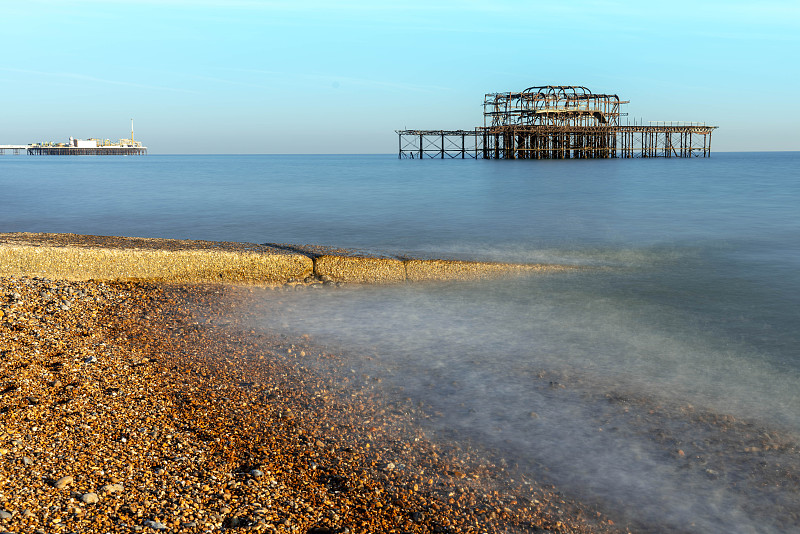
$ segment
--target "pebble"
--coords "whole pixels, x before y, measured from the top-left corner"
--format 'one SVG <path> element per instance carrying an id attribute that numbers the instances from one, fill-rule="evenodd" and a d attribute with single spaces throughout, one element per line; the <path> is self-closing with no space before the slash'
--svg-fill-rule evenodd
<path id="1" fill-rule="evenodd" d="M 123 485 L 119 483 L 111 483 L 113 484 L 108 484 L 101 487 L 100 491 L 104 493 L 118 493 L 123 491 L 124 489 Z"/>
<path id="2" fill-rule="evenodd" d="M 264 476 L 264 472 L 258 469 L 253 469 L 250 471 L 250 475 L 255 478 L 259 478 L 263 476 Z"/>
<path id="3" fill-rule="evenodd" d="M 99 497 L 97 493 L 91 492 L 90 493 L 86 493 L 81 496 L 81 501 L 86 504 L 95 504 L 99 502 Z"/>
<path id="4" fill-rule="evenodd" d="M 158 521 L 152 520 L 148 520 L 143 524 L 147 527 L 151 528 L 155 530 L 167 530 L 167 526 L 162 523 Z"/>
<path id="5" fill-rule="evenodd" d="M 12 517 L 12 513 L 4 510 L 0 510 L 0 519 L 4 520 L 9 519 Z"/>
<path id="6" fill-rule="evenodd" d="M 64 489 L 68 485 L 74 483 L 74 478 L 69 475 L 68 476 L 64 476 L 58 479 L 53 483 L 53 487 L 57 489 Z"/>

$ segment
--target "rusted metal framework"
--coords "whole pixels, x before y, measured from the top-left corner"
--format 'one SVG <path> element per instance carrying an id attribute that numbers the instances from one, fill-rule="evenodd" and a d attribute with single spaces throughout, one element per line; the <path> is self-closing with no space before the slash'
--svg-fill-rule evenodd
<path id="1" fill-rule="evenodd" d="M 473 130 L 399 130 L 399 158 L 543 159 L 661 157 L 709 157 L 711 152 L 711 133 L 716 127 L 698 123 L 650 123 L 646 125 L 621 124 L 621 105 L 629 103 L 614 95 L 593 93 L 583 86 L 535 86 L 520 92 L 494 93 L 486 94 L 484 101 L 484 125 Z"/>
<path id="2" fill-rule="evenodd" d="M 619 123 L 620 105 L 629 102 L 620 100 L 618 95 L 594 94 L 583 86 L 540 86 L 529 88 L 517 93 L 491 93 L 484 96 L 484 129 L 500 129 L 508 127 L 578 127 L 615 126 Z"/>
<path id="3" fill-rule="evenodd" d="M 430 159 L 434 158 L 447 159 L 474 159 L 483 158 L 483 138 L 478 129 L 472 130 L 409 130 L 399 131 L 399 152 L 401 158 L 418 159 Z"/>

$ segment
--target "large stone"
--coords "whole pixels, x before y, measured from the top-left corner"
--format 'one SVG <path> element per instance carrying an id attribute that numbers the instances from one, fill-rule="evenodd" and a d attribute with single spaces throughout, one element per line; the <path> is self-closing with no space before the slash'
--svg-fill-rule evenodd
<path id="1" fill-rule="evenodd" d="M 86 504 L 95 504 L 99 501 L 99 497 L 97 493 L 91 492 L 89 493 L 83 494 L 81 497 L 81 501 Z"/>
<path id="2" fill-rule="evenodd" d="M 64 476 L 58 479 L 53 483 L 53 487 L 60 489 L 64 489 L 68 485 L 74 483 L 74 477 L 67 475 L 69 476 Z"/>
<path id="3" fill-rule="evenodd" d="M 104 493 L 121 493 L 124 489 L 123 485 L 119 483 L 111 483 L 113 484 L 108 484 L 101 487 L 100 491 Z"/>

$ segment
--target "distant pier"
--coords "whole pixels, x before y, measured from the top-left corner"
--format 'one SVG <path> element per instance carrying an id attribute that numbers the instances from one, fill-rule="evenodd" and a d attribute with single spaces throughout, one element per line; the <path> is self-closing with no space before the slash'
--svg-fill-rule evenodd
<path id="1" fill-rule="evenodd" d="M 134 140 L 133 118 L 131 120 L 131 133 L 130 138 L 120 139 L 116 142 L 106 139 L 93 138 L 85 139 L 69 138 L 68 142 L 51 142 L 33 143 L 25 145 L 0 145 L 0 156 L 9 151 L 16 155 L 24 153 L 28 155 L 137 155 L 147 155 L 147 148 L 139 141 Z"/>
<path id="2" fill-rule="evenodd" d="M 143 155 L 147 154 L 147 147 L 141 146 L 109 146 L 87 147 L 55 146 L 49 146 L 31 145 L 26 148 L 29 155 Z"/>
<path id="3" fill-rule="evenodd" d="M 22 154 L 33 155 L 147 155 L 147 147 L 139 145 L 123 146 L 115 144 L 111 145 L 89 146 L 72 146 L 60 143 L 58 144 L 41 144 L 19 145 L 0 145 L 0 156 L 9 153 L 16 155 Z"/>
<path id="4" fill-rule="evenodd" d="M 8 150 L 13 154 L 25 153 L 28 149 L 28 145 L 0 145 L 0 155 L 4 155 Z"/>
<path id="5" fill-rule="evenodd" d="M 711 134 L 716 127 L 701 123 L 656 121 L 646 124 L 620 124 L 621 104 L 628 104 L 616 95 L 594 94 L 582 86 L 539 86 L 516 93 L 492 93 L 484 96 L 484 126 L 468 130 L 398 130 L 399 158 L 418 159 L 566 159 L 674 157 L 711 157 Z"/>

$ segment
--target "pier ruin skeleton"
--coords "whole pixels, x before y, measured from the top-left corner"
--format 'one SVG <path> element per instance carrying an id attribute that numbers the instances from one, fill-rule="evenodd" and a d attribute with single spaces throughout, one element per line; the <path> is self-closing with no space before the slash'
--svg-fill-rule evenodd
<path id="1" fill-rule="evenodd" d="M 470 130 L 398 130 L 399 158 L 420 159 L 430 158 L 513 159 L 630 158 L 659 157 L 709 157 L 711 153 L 711 132 L 718 127 L 699 123 L 671 122 L 651 122 L 647 124 L 620 124 L 621 106 L 628 103 L 616 95 L 595 94 L 583 86 L 535 86 L 520 92 L 490 93 L 484 97 L 484 125 Z"/>

